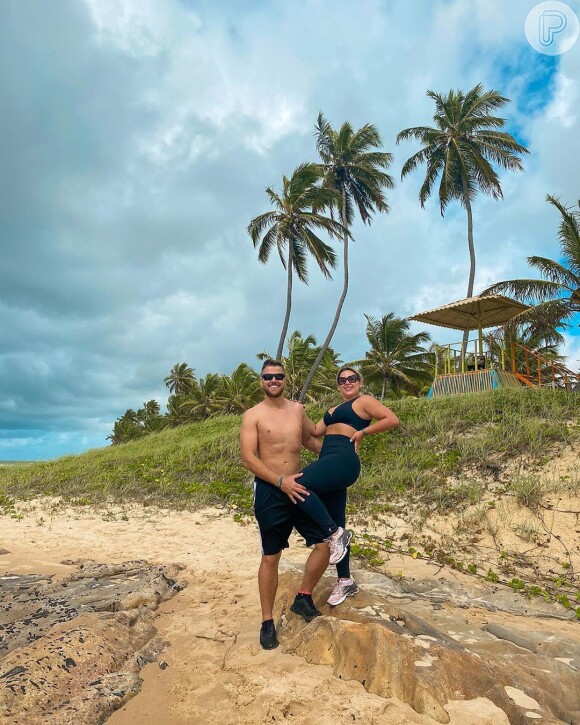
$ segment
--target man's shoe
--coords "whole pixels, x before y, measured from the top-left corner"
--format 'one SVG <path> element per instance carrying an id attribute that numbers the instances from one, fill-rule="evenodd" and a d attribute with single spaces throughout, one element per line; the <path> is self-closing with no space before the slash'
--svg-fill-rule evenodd
<path id="1" fill-rule="evenodd" d="M 308 623 L 322 614 L 314 605 L 311 595 L 297 594 L 293 603 L 290 608 L 292 612 L 303 617 L 304 620 Z"/>
<path id="2" fill-rule="evenodd" d="M 270 650 L 276 648 L 279 644 L 277 639 L 276 632 L 273 620 L 267 620 L 262 623 L 260 633 L 260 643 L 263 649 Z"/>
<path id="3" fill-rule="evenodd" d="M 352 533 L 350 530 L 339 527 L 335 533 L 325 541 L 329 542 L 330 552 L 329 564 L 337 564 L 347 555 L 348 547 L 352 537 Z"/>
<path id="4" fill-rule="evenodd" d="M 359 590 L 358 586 L 354 580 L 355 579 L 343 580 L 339 579 L 328 599 L 327 603 L 332 606 L 336 606 L 344 602 L 347 597 L 356 594 Z"/>

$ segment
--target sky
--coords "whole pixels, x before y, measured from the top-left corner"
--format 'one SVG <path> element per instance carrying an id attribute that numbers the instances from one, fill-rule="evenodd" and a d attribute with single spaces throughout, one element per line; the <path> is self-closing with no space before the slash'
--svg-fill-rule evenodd
<path id="1" fill-rule="evenodd" d="M 350 258 L 350 289 L 332 345 L 344 361 L 365 357 L 365 314 L 406 316 L 465 297 L 469 267 L 465 211 L 453 202 L 442 219 L 435 196 L 421 209 L 418 199 L 423 169 L 400 181 L 401 166 L 419 147 L 411 141 L 396 145 L 396 133 L 409 126 L 432 125 L 433 105 L 425 91 L 468 90 L 480 82 L 512 100 L 502 111 L 509 132 L 529 148 L 524 173 L 501 173 L 504 198 L 499 202 L 479 194 L 473 208 L 477 264 L 475 293 L 496 281 L 528 276 L 527 255 L 558 257 L 558 212 L 544 201 L 547 193 L 559 196 L 568 207 L 577 202 L 580 161 L 580 40 L 561 56 L 547 56 L 533 49 L 524 33 L 525 18 L 538 3 L 514 0 L 254 0 L 4 0 L 0 5 L 0 250 L 0 460 L 48 459 L 105 445 L 116 418 L 154 398 L 165 408 L 168 392 L 163 380 L 174 364 L 186 361 L 200 378 L 210 372 L 230 374 L 241 361 L 258 368 L 257 352 L 275 350 L 284 314 L 286 275 L 276 254 L 262 266 L 245 228 L 254 216 L 269 210 L 265 187 L 276 187 L 303 161 L 317 161 L 313 133 L 319 110 L 335 128 L 348 120 L 354 127 L 374 123 L 394 159 L 389 170 L 397 185 L 388 193 L 389 213 L 375 216 L 371 225 L 354 224 Z M 342 271 L 339 265 L 331 282 L 311 266 L 308 286 L 296 282 L 290 329 L 324 340 L 341 291 Z M 565 352 L 572 370 L 580 367 L 580 339 L 575 328 L 568 332 Z M 435 342 L 453 342 L 459 333 L 412 322 L 412 332 L 427 330 Z M 566 3 L 580 16 L 578 0 Z"/>

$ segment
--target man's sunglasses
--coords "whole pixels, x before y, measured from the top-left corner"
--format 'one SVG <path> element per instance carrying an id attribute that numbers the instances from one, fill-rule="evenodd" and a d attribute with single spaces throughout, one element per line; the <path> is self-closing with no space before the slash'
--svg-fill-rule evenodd
<path id="1" fill-rule="evenodd" d="M 274 374 L 262 374 L 261 376 L 264 381 L 270 381 L 274 379 L 277 381 L 281 381 L 285 379 L 285 374 L 283 373 L 276 373 Z"/>
<path id="2" fill-rule="evenodd" d="M 358 375 L 354 374 L 351 375 L 343 377 L 342 376 L 338 377 L 337 381 L 339 386 L 346 385 L 344 384 L 350 383 L 354 383 L 358 381 L 359 379 Z"/>

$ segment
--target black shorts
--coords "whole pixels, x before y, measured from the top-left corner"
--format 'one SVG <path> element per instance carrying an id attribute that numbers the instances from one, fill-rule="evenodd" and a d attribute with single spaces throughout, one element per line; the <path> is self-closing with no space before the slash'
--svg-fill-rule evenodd
<path id="1" fill-rule="evenodd" d="M 254 510 L 260 533 L 262 555 L 275 555 L 289 546 L 288 540 L 293 527 L 304 538 L 307 546 L 323 542 L 326 536 L 324 532 L 312 519 L 301 512 L 285 493 L 273 485 L 256 477 L 254 485 Z"/>

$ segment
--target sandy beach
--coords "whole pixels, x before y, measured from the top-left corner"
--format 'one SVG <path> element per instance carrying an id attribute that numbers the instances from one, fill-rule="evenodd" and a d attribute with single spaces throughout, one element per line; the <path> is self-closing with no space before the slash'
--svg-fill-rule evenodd
<path id="1" fill-rule="evenodd" d="M 433 723 L 429 717 L 417 714 L 410 706 L 394 698 L 388 699 L 368 693 L 358 681 L 335 678 L 331 667 L 307 663 L 301 656 L 285 653 L 283 647 L 268 652 L 261 649 L 257 638 L 260 621 L 256 574 L 260 554 L 257 532 L 253 524 L 239 525 L 224 510 L 208 509 L 193 513 L 132 506 L 103 509 L 65 508 L 58 501 L 30 503 L 21 520 L 3 518 L 3 547 L 9 551 L 0 557 L 0 571 L 19 573 L 47 573 L 59 577 L 68 575 L 74 567 L 69 562 L 90 559 L 106 564 L 140 558 L 156 563 L 182 562 L 185 566 L 183 574 L 189 585 L 183 592 L 160 606 L 154 626 L 168 644 L 156 662 L 146 665 L 141 672 L 144 683 L 140 693 L 107 720 L 113 725 L 144 723 L 247 723 L 290 722 L 311 725 L 338 723 Z M 508 722 L 504 713 L 484 697 L 466 702 L 453 701 L 446 706 L 453 723 L 475 724 Z M 284 557 L 284 568 L 301 567 L 308 553 L 296 536 Z M 331 571 L 321 584 L 318 599 L 332 587 Z"/>

